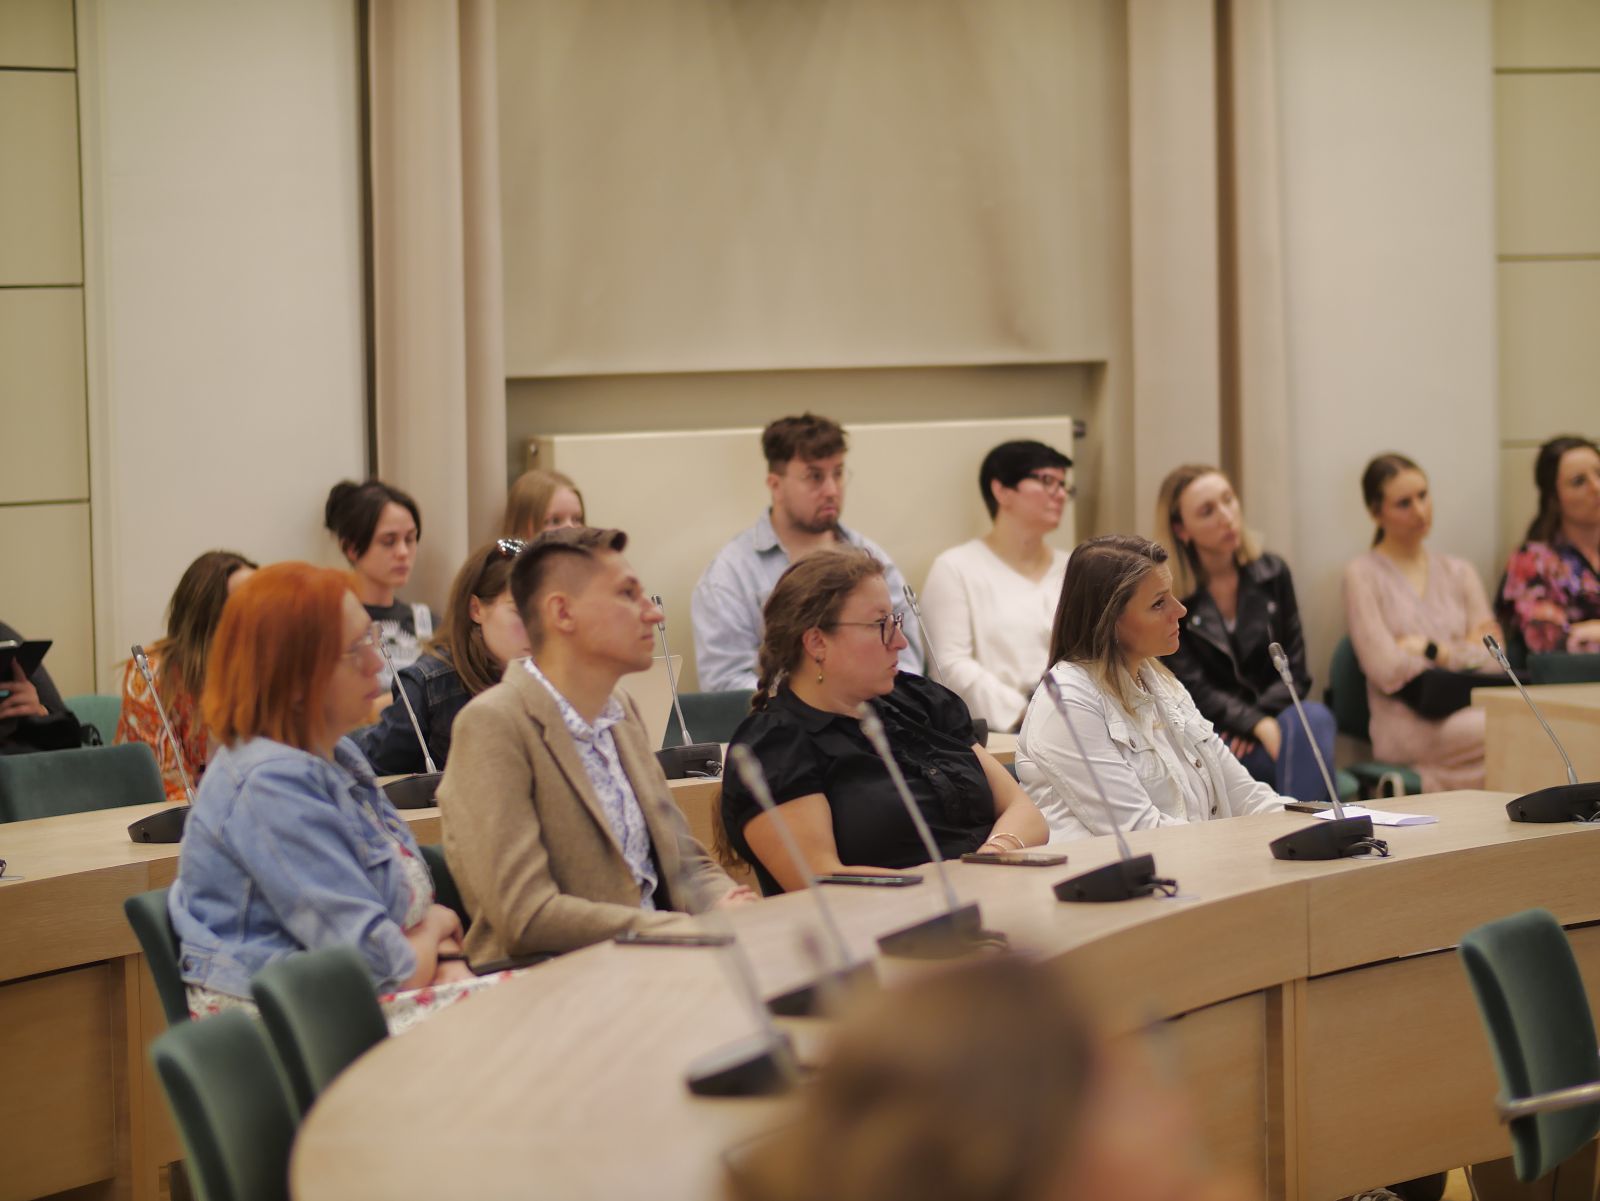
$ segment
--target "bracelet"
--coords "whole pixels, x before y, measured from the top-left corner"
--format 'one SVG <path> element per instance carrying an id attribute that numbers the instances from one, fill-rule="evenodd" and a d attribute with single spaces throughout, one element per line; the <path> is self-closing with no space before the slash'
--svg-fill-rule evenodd
<path id="1" fill-rule="evenodd" d="M 1010 832 L 992 832 L 986 842 L 1004 846 L 999 840 L 1003 838 L 1008 838 L 1013 840 L 1016 844 L 1016 850 L 1020 851 L 1026 849 L 1026 845 L 1018 835 Z"/>

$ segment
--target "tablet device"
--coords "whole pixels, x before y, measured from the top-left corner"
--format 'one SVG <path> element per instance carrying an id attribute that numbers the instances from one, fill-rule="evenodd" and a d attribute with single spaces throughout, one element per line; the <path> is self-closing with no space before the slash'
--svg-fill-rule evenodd
<path id="1" fill-rule="evenodd" d="M 25 676 L 30 677 L 38 668 L 53 643 L 49 640 L 32 640 L 21 642 L 14 640 L 0 641 L 0 689 L 15 679 L 13 669 L 14 663 L 20 663 Z"/>

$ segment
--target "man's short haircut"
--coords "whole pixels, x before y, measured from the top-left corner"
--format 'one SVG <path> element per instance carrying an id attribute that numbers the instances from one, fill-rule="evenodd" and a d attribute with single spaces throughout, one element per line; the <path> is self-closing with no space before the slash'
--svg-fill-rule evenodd
<path id="1" fill-rule="evenodd" d="M 789 462 L 797 457 L 807 463 L 847 452 L 846 434 L 841 426 L 830 419 L 807 412 L 799 416 L 782 417 L 768 425 L 762 434 L 762 446 L 770 471 L 781 475 Z"/>
<path id="2" fill-rule="evenodd" d="M 979 482 L 982 498 L 992 520 L 997 515 L 998 505 L 993 495 L 991 484 L 996 481 L 1009 488 L 1015 488 L 1025 478 L 1042 469 L 1051 468 L 1065 470 L 1072 467 L 1072 460 L 1063 453 L 1044 443 L 1032 440 L 1018 440 L 999 444 L 986 455 L 981 465 Z"/>
<path id="3" fill-rule="evenodd" d="M 577 566 L 583 569 L 585 578 L 599 567 L 598 556 L 604 552 L 621 552 L 627 544 L 627 535 L 621 530 L 584 527 L 569 527 L 543 532 L 521 551 L 511 569 L 511 589 L 517 610 L 528 630 L 531 648 L 538 650 L 544 634 L 537 621 L 536 602 L 563 567 Z"/>

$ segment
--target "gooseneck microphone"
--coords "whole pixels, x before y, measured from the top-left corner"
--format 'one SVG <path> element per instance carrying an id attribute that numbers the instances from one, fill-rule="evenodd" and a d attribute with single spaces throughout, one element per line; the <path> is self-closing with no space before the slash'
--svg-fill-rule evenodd
<path id="1" fill-rule="evenodd" d="M 1115 813 L 1054 677 L 1047 670 L 1043 683 L 1058 714 L 1066 725 L 1085 764 L 1106 819 L 1115 837 L 1119 853 L 1118 861 L 1061 881 L 1053 886 L 1056 897 L 1063 902 L 1110 902 L 1127 900 L 1160 892 L 1175 896 L 1178 887 L 1175 880 L 1157 876 L 1153 854 L 1133 855 L 1116 819 Z"/>
<path id="2" fill-rule="evenodd" d="M 1313 825 L 1280 837 L 1269 844 L 1272 855 L 1277 859 L 1324 860 L 1373 853 L 1386 858 L 1389 853 L 1388 843 L 1374 836 L 1371 816 L 1351 817 L 1347 815 L 1304 712 L 1286 655 L 1278 642 L 1269 645 L 1269 654 L 1274 667 L 1290 693 L 1297 715 L 1320 770 L 1332 802 L 1334 817 L 1330 820 L 1318 819 Z"/>
<path id="3" fill-rule="evenodd" d="M 659 749 L 656 754 L 668 780 L 692 777 L 714 778 L 722 776 L 723 764 L 721 746 L 717 743 L 693 743 L 682 709 L 666 633 L 665 606 L 660 595 L 651 595 L 651 601 L 663 614 L 663 619 L 656 627 L 662 650 L 674 709 L 679 725 L 681 745 Z"/>
<path id="4" fill-rule="evenodd" d="M 962 906 L 947 873 L 943 857 L 893 755 L 881 720 L 869 703 L 864 702 L 856 709 L 860 728 L 887 769 L 898 795 L 920 838 L 939 879 L 945 902 L 944 911 L 924 921 L 880 937 L 877 944 L 884 955 L 917 958 L 946 958 L 956 956 L 983 945 L 993 945 L 996 937 L 981 930 L 981 913 L 976 901 Z"/>
<path id="5" fill-rule="evenodd" d="M 183 805 L 170 805 L 132 823 L 126 829 L 132 842 L 158 844 L 174 844 L 180 842 L 194 799 L 194 792 L 191 779 L 186 769 L 182 750 L 174 734 L 158 692 L 145 652 L 141 646 L 135 644 L 131 649 L 134 663 L 145 680 L 156 707 L 167 739 L 173 748 L 188 802 Z"/>
<path id="6" fill-rule="evenodd" d="M 1535 702 L 1524 686 L 1494 636 L 1485 634 L 1482 642 L 1498 664 L 1511 680 L 1564 761 L 1568 783 L 1539 790 L 1516 798 L 1507 805 L 1508 816 L 1512 821 L 1530 823 L 1552 823 L 1569 821 L 1590 822 L 1600 820 L 1600 783 L 1580 783 L 1569 755 Z"/>
<path id="7" fill-rule="evenodd" d="M 154 676 L 145 652 L 141 645 L 136 644 L 131 647 L 132 659 L 145 681 L 150 695 L 153 700 L 167 740 L 172 749 L 175 761 L 188 803 L 192 805 L 194 801 L 194 790 L 191 778 L 186 766 L 183 750 L 173 731 L 158 690 Z"/>
<path id="8" fill-rule="evenodd" d="M 939 684 L 946 684 L 946 679 L 933 649 L 917 595 L 909 584 L 903 584 L 903 593 L 905 601 L 917 620 L 919 636 L 924 652 Z"/>
<path id="9" fill-rule="evenodd" d="M 737 773 L 762 810 L 772 821 L 786 852 L 795 866 L 815 904 L 830 949 L 833 966 L 824 979 L 803 985 L 767 1000 L 766 1005 L 772 1012 L 787 1016 L 803 1016 L 818 1012 L 828 990 L 856 980 L 876 979 L 871 961 L 852 962 L 848 945 L 831 907 L 783 816 L 774 801 L 759 763 L 747 746 L 737 744 L 730 747 L 729 756 Z"/>
<path id="10" fill-rule="evenodd" d="M 426 769 L 426 773 L 407 775 L 383 785 L 385 794 L 397 809 L 415 809 L 432 807 L 436 802 L 436 793 L 442 777 L 431 756 L 409 697 L 394 665 L 388 649 L 379 638 L 377 645 L 400 697 L 421 750 Z"/>

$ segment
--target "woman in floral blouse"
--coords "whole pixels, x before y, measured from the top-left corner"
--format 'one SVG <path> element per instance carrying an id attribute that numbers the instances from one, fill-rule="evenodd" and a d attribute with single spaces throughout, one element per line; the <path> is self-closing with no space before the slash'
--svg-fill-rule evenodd
<path id="1" fill-rule="evenodd" d="M 1533 653 L 1568 652 L 1600 652 L 1600 446 L 1584 437 L 1562 436 L 1547 442 L 1540 450 L 1534 469 L 1540 498 L 1540 511 L 1528 529 L 1525 543 L 1510 557 L 1499 599 L 1502 624 Z"/>

